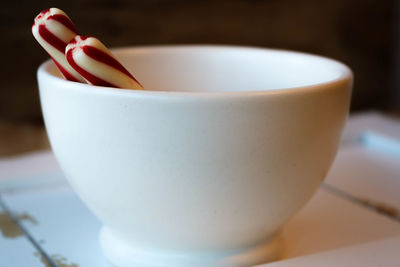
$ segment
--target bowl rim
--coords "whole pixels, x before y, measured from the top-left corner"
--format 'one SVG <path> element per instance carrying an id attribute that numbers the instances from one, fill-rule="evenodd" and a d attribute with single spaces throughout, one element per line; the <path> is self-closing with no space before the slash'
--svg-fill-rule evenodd
<path id="1" fill-rule="evenodd" d="M 195 44 L 193 45 L 152 45 L 140 46 L 118 47 L 110 49 L 112 52 L 121 53 L 131 51 L 146 53 L 156 50 L 193 49 L 224 49 L 249 50 L 263 52 L 269 51 L 275 53 L 290 54 L 322 60 L 331 65 L 335 65 L 341 70 L 341 74 L 337 78 L 313 84 L 294 87 L 280 88 L 274 88 L 266 90 L 230 91 L 164 91 L 147 89 L 141 90 L 126 89 L 92 85 L 88 84 L 70 81 L 66 80 L 61 77 L 56 76 L 49 72 L 50 68 L 54 68 L 55 64 L 50 58 L 40 65 L 37 71 L 37 80 L 47 79 L 56 85 L 67 86 L 71 89 L 80 91 L 93 92 L 130 96 L 139 96 L 146 97 L 156 96 L 160 97 L 164 96 L 169 97 L 213 97 L 246 96 L 252 96 L 303 93 L 313 91 L 317 91 L 326 88 L 348 84 L 351 86 L 353 82 L 353 72 L 348 66 L 341 62 L 327 57 L 308 53 L 282 49 L 249 46 L 233 45 L 210 45 L 206 44 L 202 45 Z M 97 90 L 92 90 L 94 86 Z"/>

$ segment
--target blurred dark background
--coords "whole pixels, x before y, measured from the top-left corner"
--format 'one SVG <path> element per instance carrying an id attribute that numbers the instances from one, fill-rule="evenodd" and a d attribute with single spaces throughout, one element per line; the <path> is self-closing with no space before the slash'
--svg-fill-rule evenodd
<path id="1" fill-rule="evenodd" d="M 59 7 L 69 15 L 81 33 L 96 36 L 110 47 L 161 44 L 233 44 L 288 49 L 309 52 L 334 58 L 348 64 L 355 72 L 355 81 L 351 111 L 377 109 L 388 112 L 398 110 L 400 102 L 400 68 L 398 52 L 399 37 L 398 1 L 392 0 L 303 0 L 214 0 L 115 0 L 49 1 L 38 0 L 34 1 L 5 1 L 1 9 L 0 24 L 2 35 L 1 47 L 3 64 L 1 73 L 2 87 L 0 93 L 0 121 L 42 123 L 36 80 L 36 69 L 48 56 L 35 41 L 31 33 L 31 26 L 34 18 L 41 10 L 51 7 Z"/>

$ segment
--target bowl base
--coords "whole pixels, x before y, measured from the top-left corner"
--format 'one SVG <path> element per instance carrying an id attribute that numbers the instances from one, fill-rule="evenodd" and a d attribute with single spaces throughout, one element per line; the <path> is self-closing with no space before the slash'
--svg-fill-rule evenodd
<path id="1" fill-rule="evenodd" d="M 114 235 L 112 230 L 103 226 L 100 235 L 100 242 L 103 252 L 108 260 L 114 265 L 118 267 L 152 266 L 157 267 L 172 266 L 176 267 L 199 266 L 232 267 L 247 266 L 251 266 L 268 262 L 278 260 L 283 249 L 283 242 L 280 234 L 276 234 L 264 242 L 255 246 L 242 249 L 235 250 L 200 252 L 180 252 L 144 250 L 140 248 L 134 247 Z"/>

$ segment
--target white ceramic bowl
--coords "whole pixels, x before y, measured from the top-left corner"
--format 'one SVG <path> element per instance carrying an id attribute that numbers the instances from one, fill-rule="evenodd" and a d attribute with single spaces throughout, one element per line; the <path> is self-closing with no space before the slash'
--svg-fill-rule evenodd
<path id="1" fill-rule="evenodd" d="M 119 49 L 113 52 L 148 90 L 138 91 L 96 87 L 64 80 L 59 77 L 53 63 L 47 61 L 38 70 L 40 96 L 46 126 L 53 150 L 67 178 L 77 193 L 104 225 L 101 235 L 101 244 L 107 257 L 117 266 L 247 266 L 275 259 L 279 253 L 279 230 L 311 197 L 326 175 L 335 156 L 348 112 L 353 74 L 346 66 L 336 61 L 312 55 L 278 50 L 223 46 L 163 46 Z"/>

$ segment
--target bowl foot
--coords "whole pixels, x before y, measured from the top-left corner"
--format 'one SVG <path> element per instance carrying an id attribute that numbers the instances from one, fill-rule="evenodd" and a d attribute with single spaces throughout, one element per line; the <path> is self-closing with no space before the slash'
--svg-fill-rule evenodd
<path id="1" fill-rule="evenodd" d="M 152 266 L 157 267 L 171 266 L 175 267 L 200 266 L 230 267 L 251 266 L 268 262 L 278 260 L 282 251 L 283 243 L 281 236 L 277 234 L 262 243 L 255 246 L 242 249 L 233 250 L 200 252 L 184 252 L 145 250 L 130 245 L 113 234 L 112 230 L 106 227 L 103 227 L 100 234 L 100 242 L 103 252 L 109 261 L 115 266 L 120 267 Z"/>

